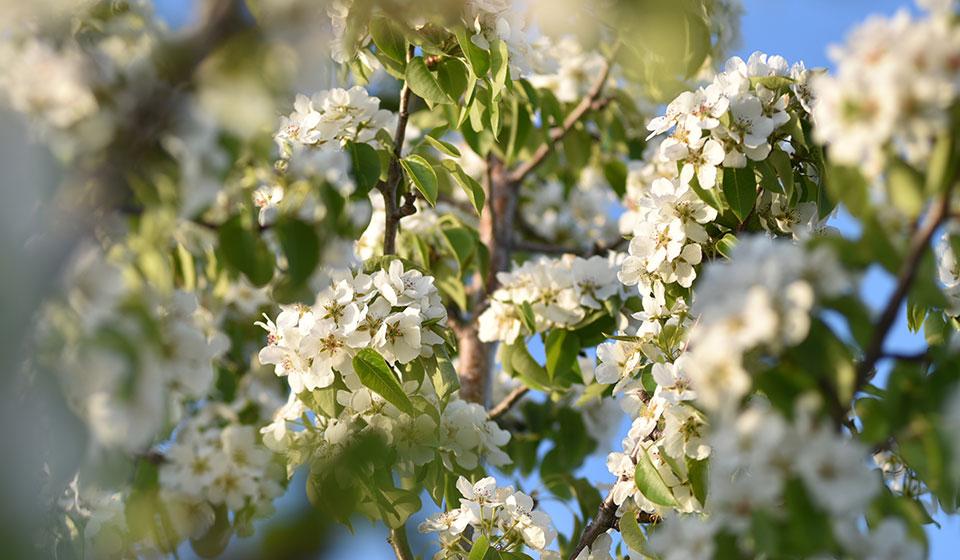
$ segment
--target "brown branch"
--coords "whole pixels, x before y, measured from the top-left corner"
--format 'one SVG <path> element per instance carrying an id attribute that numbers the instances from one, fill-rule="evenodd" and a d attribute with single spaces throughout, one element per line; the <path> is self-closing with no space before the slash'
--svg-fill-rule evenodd
<path id="1" fill-rule="evenodd" d="M 609 529 L 614 528 L 618 526 L 616 514 L 618 507 L 613 500 L 612 489 L 599 508 L 597 515 L 585 529 L 582 534 L 578 542 L 569 555 L 570 560 L 576 559 L 580 552 L 591 545 L 598 537 Z"/>
<path id="2" fill-rule="evenodd" d="M 389 168 L 387 180 L 378 183 L 377 188 L 382 194 L 384 201 L 385 225 L 383 248 L 384 255 L 396 253 L 396 239 L 401 218 L 415 213 L 414 197 L 405 196 L 405 202 L 402 207 L 398 207 L 398 191 L 403 175 L 400 163 L 409 115 L 409 108 L 412 92 L 408 84 L 404 81 L 400 94 L 397 125 L 394 136 L 394 149 Z M 408 63 L 414 56 L 415 46 L 410 44 L 407 51 Z"/>
<path id="3" fill-rule="evenodd" d="M 616 514 L 618 508 L 613 499 L 612 490 L 601 505 L 595 518 L 586 528 L 577 544 L 571 552 L 569 559 L 575 560 L 581 551 L 592 545 L 599 536 L 611 528 L 619 531 L 619 519 Z M 636 515 L 639 524 L 655 524 L 660 521 L 660 517 L 654 513 L 638 511 Z"/>
<path id="4" fill-rule="evenodd" d="M 950 215 L 951 186 L 933 208 L 930 209 L 922 225 L 914 233 L 911 239 L 907 256 L 902 265 L 898 274 L 896 288 L 887 303 L 877 323 L 872 337 L 869 342 L 863 359 L 858 365 L 854 388 L 854 395 L 863 388 L 869 380 L 876 363 L 883 356 L 883 344 L 899 313 L 901 307 L 915 279 L 922 258 L 929 246 L 935 232 Z"/>
<path id="5" fill-rule="evenodd" d="M 524 178 L 543 162 L 559 142 L 587 112 L 605 106 L 608 100 L 600 99 L 601 92 L 609 76 L 611 62 L 607 60 L 602 71 L 588 93 L 564 120 L 563 125 L 550 131 L 548 142 L 540 146 L 529 160 L 512 171 L 506 169 L 504 162 L 491 153 L 487 158 L 487 167 L 483 182 L 487 202 L 485 211 L 481 213 L 479 227 L 480 240 L 489 249 L 489 269 L 485 278 L 478 278 L 476 310 L 469 323 L 455 327 L 460 349 L 460 394 L 463 399 L 486 405 L 494 345 L 483 343 L 478 336 L 477 319 L 481 312 L 488 304 L 488 298 L 498 287 L 497 273 L 509 270 L 512 247 L 516 224 L 519 187 Z M 616 48 L 610 58 L 615 56 Z"/>
<path id="6" fill-rule="evenodd" d="M 509 176 L 510 183 L 520 183 L 528 175 L 544 162 L 547 157 L 555 150 L 557 145 L 588 112 L 602 109 L 610 100 L 600 98 L 603 89 L 608 79 L 612 66 L 612 60 L 620 46 L 618 45 L 605 63 L 600 73 L 585 97 L 580 102 L 566 117 L 561 126 L 552 129 L 549 133 L 549 141 L 540 145 L 529 160 L 512 171 Z"/>
<path id="7" fill-rule="evenodd" d="M 390 530 L 390 534 L 387 539 L 391 546 L 398 560 L 414 560 L 414 556 L 409 545 L 406 532 L 406 526 L 402 525 L 401 527 Z"/>
<path id="8" fill-rule="evenodd" d="M 505 414 L 520 400 L 531 390 L 525 386 L 519 386 L 514 389 L 500 402 L 489 410 L 488 415 L 490 419 L 495 419 Z"/>

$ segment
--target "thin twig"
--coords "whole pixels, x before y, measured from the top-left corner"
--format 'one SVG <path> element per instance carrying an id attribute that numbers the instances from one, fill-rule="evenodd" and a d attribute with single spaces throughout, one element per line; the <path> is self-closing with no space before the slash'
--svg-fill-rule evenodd
<path id="1" fill-rule="evenodd" d="M 609 101 L 599 98 L 608 79 L 612 66 L 612 62 L 619 48 L 618 44 L 604 65 L 596 80 L 587 94 L 565 119 L 561 126 L 553 129 L 549 132 L 549 141 L 540 145 L 529 160 L 512 171 L 509 176 L 510 183 L 519 184 L 528 175 L 544 162 L 547 157 L 555 150 L 556 146 L 583 117 L 589 111 L 602 109 Z"/>
<path id="2" fill-rule="evenodd" d="M 495 419 L 501 416 L 510 410 L 513 406 L 516 403 L 529 392 L 529 388 L 525 386 L 519 386 L 514 389 L 501 401 L 496 405 L 490 409 L 488 415 L 490 419 Z"/>
<path id="3" fill-rule="evenodd" d="M 403 207 L 398 207 L 397 195 L 399 186 L 403 176 L 400 162 L 409 114 L 409 108 L 412 92 L 408 84 L 404 82 L 400 92 L 397 124 L 394 136 L 394 149 L 390 164 L 387 180 L 379 182 L 377 186 L 384 199 L 385 226 L 383 246 L 384 255 L 396 253 L 396 238 L 401 218 L 415 213 L 414 197 L 406 196 Z M 414 56 L 415 46 L 410 44 L 407 51 L 408 63 Z"/>

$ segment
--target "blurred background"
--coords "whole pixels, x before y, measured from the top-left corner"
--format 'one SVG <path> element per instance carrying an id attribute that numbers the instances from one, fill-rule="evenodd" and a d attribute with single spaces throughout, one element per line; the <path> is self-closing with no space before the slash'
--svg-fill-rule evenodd
<path id="1" fill-rule="evenodd" d="M 69 413 L 41 387 L 30 388 L 37 393 L 25 405 L 15 379 L 23 360 L 24 336 L 39 302 L 51 287 L 78 234 L 96 215 L 81 216 L 59 210 L 74 203 L 55 193 L 63 178 L 56 159 L 46 147 L 35 142 L 36 132 L 18 116 L 0 110 L 0 286 L 3 313 L 0 328 L 0 349 L 8 358 L 0 389 L 3 425 L 1 447 L 18 460 L 2 460 L 0 530 L 3 542 L 28 542 L 31 537 L 20 532 L 22 520 L 41 515 L 32 486 L 21 482 L 35 480 L 43 474 L 29 470 L 36 447 L 30 443 L 49 430 L 63 430 L 58 454 L 79 454 L 83 446 L 79 430 L 72 435 Z M 900 9 L 914 9 L 908 0 L 744 0 L 741 40 L 732 53 L 745 58 L 756 49 L 806 63 L 807 67 L 832 67 L 826 52 L 830 44 L 840 42 L 849 28 L 874 13 L 890 14 Z M 259 523 L 255 537 L 234 540 L 225 557 L 254 556 L 264 543 L 274 550 L 298 548 L 292 539 L 309 538 L 324 543 L 313 556 L 320 558 L 392 558 L 385 531 L 358 519 L 355 535 L 338 526 L 318 532 L 319 522 L 305 498 L 302 480 L 294 480 L 285 496 L 277 502 L 278 515 Z M 242 136 L 265 125 L 273 127 L 279 117 L 269 96 L 255 83 L 221 81 L 209 80 L 197 97 Z M 324 53 L 324 38 L 309 36 L 309 25 L 295 31 L 302 35 L 290 38 L 299 64 L 293 77 L 290 68 L 282 68 L 286 53 L 268 59 L 278 67 L 264 67 L 261 71 L 290 77 L 295 90 L 309 92 L 330 85 L 336 76 Z M 155 0 L 155 11 L 172 30 L 188 29 L 205 15 L 195 0 Z M 942 527 L 930 529 L 931 557 L 938 560 L 957 558 L 960 547 L 960 519 L 937 518 Z M 605 463 L 607 450 L 617 449 L 629 423 L 625 422 L 620 432 L 608 442 L 602 442 L 579 474 L 599 484 L 610 483 Z M 893 279 L 878 269 L 870 273 L 861 287 L 865 300 L 879 306 L 893 289 Z M 891 351 L 912 352 L 924 348 L 922 336 L 909 333 L 902 313 L 890 341 Z M 551 514 L 561 532 L 570 532 L 570 516 L 564 504 L 547 501 L 542 507 Z M 842 212 L 833 222 L 845 235 L 859 236 L 858 224 Z M 0 1 L 0 22 L 19 8 L 15 1 Z M 426 551 L 427 541 L 411 533 L 414 551 Z M 282 0 L 261 0 L 252 4 L 253 9 L 283 4 Z M 423 501 L 428 506 L 410 525 L 432 512 L 429 500 Z M 522 487 L 536 489 L 538 480 L 522 480 Z M 182 547 L 180 558 L 194 557 L 189 547 Z"/>

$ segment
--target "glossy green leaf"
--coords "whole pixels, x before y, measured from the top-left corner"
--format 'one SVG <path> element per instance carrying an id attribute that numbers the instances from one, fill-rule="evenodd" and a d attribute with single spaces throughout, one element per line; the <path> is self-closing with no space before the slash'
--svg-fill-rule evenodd
<path id="1" fill-rule="evenodd" d="M 658 505 L 666 507 L 674 507 L 677 503 L 676 499 L 657 468 L 652 461 L 647 450 L 641 449 L 638 453 L 635 475 L 636 486 L 647 499 Z"/>
<path id="2" fill-rule="evenodd" d="M 365 348 L 360 350 L 353 359 L 353 366 L 361 382 L 365 386 L 379 395 L 402 411 L 411 415 L 416 414 L 409 398 L 404 391 L 398 379 L 384 358 L 376 350 Z"/>
<path id="3" fill-rule="evenodd" d="M 490 547 L 489 538 L 485 535 L 481 534 L 474 542 L 468 556 L 468 560 L 483 560 L 487 553 Z"/>
<path id="4" fill-rule="evenodd" d="M 407 64 L 405 75 L 406 82 L 412 91 L 427 102 L 439 104 L 440 103 L 451 103 L 453 101 L 444 91 L 437 79 L 427 67 L 422 57 L 414 57 Z"/>
<path id="5" fill-rule="evenodd" d="M 466 58 L 477 76 L 485 76 L 490 68 L 490 56 L 488 52 L 475 44 L 471 39 L 472 32 L 462 27 L 458 27 L 455 33 L 459 44 Z"/>
<path id="6" fill-rule="evenodd" d="M 756 180 L 753 168 L 750 164 L 743 168 L 724 168 L 722 189 L 728 205 L 739 220 L 743 222 L 753 209 L 756 202 Z"/>
<path id="7" fill-rule="evenodd" d="M 458 59 L 454 58 L 449 58 L 442 61 L 437 67 L 437 80 L 442 90 L 448 95 L 451 100 L 456 101 L 466 92 L 468 84 L 468 71 L 466 65 Z"/>
<path id="8" fill-rule="evenodd" d="M 545 342 L 546 362 L 546 370 L 551 381 L 563 378 L 570 372 L 576 362 L 580 347 L 579 339 L 573 332 L 562 329 L 552 329 L 548 335 Z"/>
<path id="9" fill-rule="evenodd" d="M 378 49 L 391 59 L 399 63 L 406 63 L 406 58 L 407 43 L 401 30 L 397 28 L 396 24 L 387 17 L 375 17 L 370 22 L 369 29 L 371 38 Z"/>
<path id="10" fill-rule="evenodd" d="M 429 135 L 424 137 L 425 141 L 438 150 L 443 153 L 450 156 L 460 158 L 461 154 L 458 148 L 452 144 Z"/>
<path id="11" fill-rule="evenodd" d="M 437 176 L 431 164 L 422 157 L 417 155 L 410 155 L 400 160 L 400 163 L 406 175 L 431 206 L 435 205 L 437 200 L 439 189 Z"/>
<path id="12" fill-rule="evenodd" d="M 376 186 L 381 177 L 381 160 L 376 150 L 369 145 L 364 143 L 348 142 L 345 148 L 351 158 L 352 168 L 352 174 L 357 186 L 358 196 L 363 196 Z"/>
<path id="13" fill-rule="evenodd" d="M 470 230 L 464 227 L 449 227 L 441 230 L 444 237 L 452 252 L 456 259 L 461 271 L 463 271 L 468 261 L 474 253 L 478 239 Z"/>
<path id="14" fill-rule="evenodd" d="M 479 216 L 481 214 L 485 203 L 485 192 L 479 182 L 465 172 L 457 163 L 450 160 L 444 160 L 442 164 L 449 172 L 459 186 L 467 196 Z"/>

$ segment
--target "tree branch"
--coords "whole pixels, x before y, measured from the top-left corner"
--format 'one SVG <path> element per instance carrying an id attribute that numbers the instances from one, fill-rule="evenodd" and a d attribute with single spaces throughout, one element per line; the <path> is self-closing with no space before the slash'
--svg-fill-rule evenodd
<path id="1" fill-rule="evenodd" d="M 409 545 L 406 532 L 406 526 L 405 524 L 398 528 L 390 530 L 390 534 L 387 540 L 391 545 L 394 552 L 398 560 L 414 560 L 414 556 Z"/>
<path id="2" fill-rule="evenodd" d="M 580 539 L 569 556 L 569 560 L 575 560 L 581 551 L 592 545 L 599 536 L 611 528 L 619 531 L 619 519 L 616 514 L 618 508 L 613 499 L 612 490 L 601 505 L 596 516 L 583 532 Z M 660 521 L 660 517 L 654 513 L 637 511 L 637 523 L 646 524 L 655 524 Z"/>
<path id="3" fill-rule="evenodd" d="M 619 48 L 619 43 L 604 64 L 603 68 L 587 94 L 564 120 L 561 126 L 553 129 L 549 132 L 549 141 L 540 145 L 529 160 L 512 171 L 509 176 L 509 181 L 518 185 L 528 175 L 544 162 L 547 157 L 555 150 L 557 145 L 576 124 L 583 118 L 585 114 L 593 110 L 599 110 L 610 101 L 599 98 L 608 79 L 612 66 L 612 62 Z"/>
<path id="4" fill-rule="evenodd" d="M 936 231 L 950 215 L 950 201 L 952 188 L 952 183 L 938 202 L 928 213 L 922 226 L 915 231 L 910 242 L 907 256 L 902 265 L 898 274 L 896 288 L 887 303 L 877 323 L 872 337 L 865 351 L 864 359 L 858 365 L 854 388 L 854 395 L 866 385 L 877 362 L 883 355 L 883 345 L 915 278 L 921 261 Z"/>
<path id="5" fill-rule="evenodd" d="M 412 92 L 408 85 L 405 81 L 400 92 L 397 124 L 394 136 L 394 149 L 389 168 L 387 180 L 378 183 L 377 188 L 382 194 L 384 201 L 385 227 L 383 246 L 384 255 L 396 253 L 396 239 L 401 218 L 415 213 L 415 196 L 405 196 L 403 207 L 398 205 L 398 189 L 403 176 L 400 162 L 409 114 L 409 108 Z M 408 62 L 414 57 L 415 46 L 411 44 L 408 48 L 406 57 Z"/>
<path id="6" fill-rule="evenodd" d="M 529 392 L 529 388 L 521 385 L 512 390 L 503 400 L 489 410 L 488 415 L 490 419 L 495 419 L 501 416 L 507 412 L 520 400 Z"/>
<path id="7" fill-rule="evenodd" d="M 519 186 L 525 177 L 540 165 L 562 139 L 588 111 L 603 107 L 608 102 L 599 98 L 609 75 L 612 63 L 608 60 L 589 92 L 564 120 L 563 125 L 550 131 L 550 140 L 541 145 L 529 160 L 512 171 L 507 170 L 502 160 L 491 153 L 487 158 L 487 169 L 483 181 L 487 204 L 480 217 L 479 232 L 481 240 L 489 250 L 490 264 L 488 274 L 479 280 L 477 291 L 480 301 L 476 302 L 475 312 L 469 323 L 456 328 L 460 351 L 460 364 L 461 398 L 486 405 L 494 344 L 484 344 L 478 337 L 477 319 L 481 310 L 488 306 L 487 299 L 498 287 L 497 274 L 509 269 L 514 233 Z M 609 60 L 616 56 L 616 46 Z"/>

